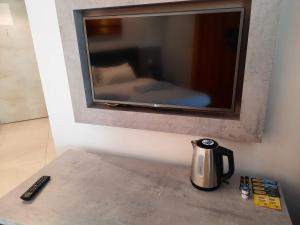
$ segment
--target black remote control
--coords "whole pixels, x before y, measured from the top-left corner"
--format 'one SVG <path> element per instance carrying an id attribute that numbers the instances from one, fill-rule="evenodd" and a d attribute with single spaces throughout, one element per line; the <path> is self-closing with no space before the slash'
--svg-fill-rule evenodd
<path id="1" fill-rule="evenodd" d="M 46 185 L 50 179 L 50 176 L 43 176 L 31 186 L 20 198 L 25 201 L 28 201 L 32 199 L 42 188 L 42 187 Z"/>

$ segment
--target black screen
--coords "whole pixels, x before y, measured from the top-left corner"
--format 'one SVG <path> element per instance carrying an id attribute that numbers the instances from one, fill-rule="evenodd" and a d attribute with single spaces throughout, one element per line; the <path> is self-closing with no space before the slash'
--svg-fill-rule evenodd
<path id="1" fill-rule="evenodd" d="M 190 12 L 173 15 L 169 14 L 130 16 L 107 18 L 85 18 L 85 25 L 93 93 L 95 102 L 110 103 L 152 107 L 193 109 L 232 110 L 235 102 L 237 74 L 239 63 L 239 51 L 241 39 L 243 16 L 243 10 L 239 9 L 229 12 Z"/>

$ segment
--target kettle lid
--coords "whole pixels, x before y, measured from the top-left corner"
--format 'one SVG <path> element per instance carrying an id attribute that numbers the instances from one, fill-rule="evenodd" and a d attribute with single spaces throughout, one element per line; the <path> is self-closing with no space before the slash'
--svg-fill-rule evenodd
<path id="1" fill-rule="evenodd" d="M 201 139 L 196 142 L 197 144 L 197 146 L 201 147 L 199 148 L 210 149 L 214 149 L 218 147 L 219 145 L 215 140 L 206 138 L 205 139 Z"/>

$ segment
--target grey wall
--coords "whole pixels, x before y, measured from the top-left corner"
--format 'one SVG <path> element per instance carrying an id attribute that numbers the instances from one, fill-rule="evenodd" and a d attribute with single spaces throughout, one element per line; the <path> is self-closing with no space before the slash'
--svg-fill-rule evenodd
<path id="1" fill-rule="evenodd" d="M 54 0 L 37 1 L 33 0 L 26 0 L 41 76 L 47 104 L 55 143 L 59 153 L 71 148 L 80 149 L 90 149 L 98 151 L 108 151 L 114 153 L 182 164 L 189 164 L 192 156 L 191 140 L 200 137 L 167 133 L 83 124 L 74 122 L 73 112 L 62 46 Z M 300 137 L 299 133 L 300 121 L 300 106 L 299 102 L 300 96 L 299 82 L 300 84 L 300 65 L 299 61 L 300 55 L 300 28 L 299 24 L 300 18 L 300 0 L 283 0 L 279 29 L 276 53 L 270 92 L 270 99 L 268 103 L 267 125 L 262 143 L 243 143 L 221 140 L 217 140 L 223 145 L 234 150 L 237 173 L 260 175 L 279 180 L 284 192 L 292 217 L 296 224 L 300 224 L 300 191 L 300 160 Z M 46 28 L 43 23 L 48 24 Z"/>
<path id="2" fill-rule="evenodd" d="M 40 79 L 33 47 L 32 39 L 31 35 L 24 0 L 0 0 L 0 3 L 9 3 L 10 8 L 14 23 L 12 26 L 0 26 L 0 124 L 17 121 L 43 117 L 47 116 L 47 113 L 44 101 Z"/>

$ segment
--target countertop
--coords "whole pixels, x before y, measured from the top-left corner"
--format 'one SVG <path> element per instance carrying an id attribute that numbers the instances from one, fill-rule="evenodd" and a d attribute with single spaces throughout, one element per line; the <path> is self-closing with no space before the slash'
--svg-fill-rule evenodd
<path id="1" fill-rule="evenodd" d="M 253 200 L 243 200 L 238 189 L 239 178 L 235 176 L 231 179 L 229 184 L 223 184 L 220 189 L 212 192 L 204 192 L 197 189 L 192 186 L 189 179 L 190 171 L 189 167 L 184 167 L 161 163 L 82 151 L 69 150 L 26 181 L 14 189 L 0 200 L 0 217 L 25 225 L 159 225 L 260 225 L 288 225 L 292 224 L 283 199 L 282 200 L 283 210 L 279 211 L 254 206 Z M 51 175 L 51 180 L 32 202 L 23 202 L 19 197 L 42 175 Z"/>

